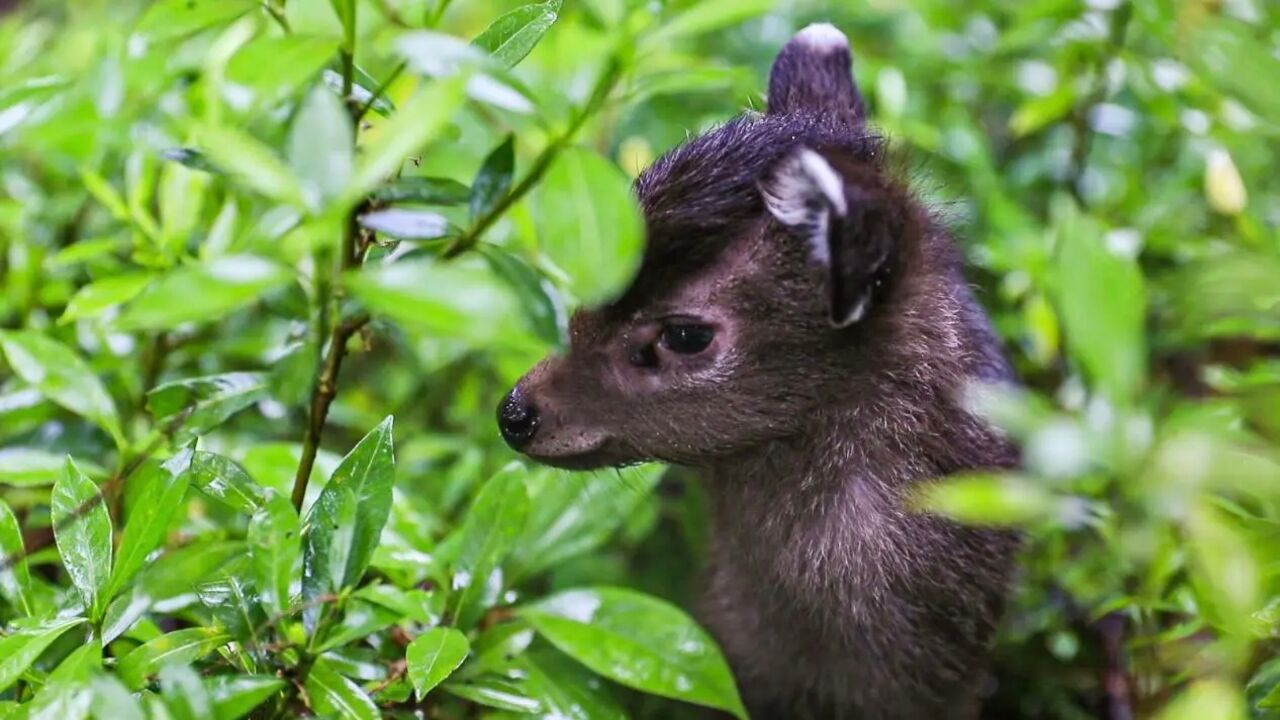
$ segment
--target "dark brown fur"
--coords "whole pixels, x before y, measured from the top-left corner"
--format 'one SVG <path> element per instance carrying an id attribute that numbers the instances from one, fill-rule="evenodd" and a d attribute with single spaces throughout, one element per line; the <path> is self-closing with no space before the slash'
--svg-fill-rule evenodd
<path id="1" fill-rule="evenodd" d="M 997 342 L 964 280 L 953 244 L 892 170 L 883 145 L 862 123 L 862 102 L 852 84 L 847 51 L 825 28 L 790 42 L 774 66 L 769 115 L 738 119 L 671 152 L 643 174 L 636 187 L 647 223 L 646 258 L 631 288 L 615 303 L 574 316 L 568 356 L 547 359 L 520 381 L 511 401 L 538 413 L 536 431 L 520 448 L 536 460 L 568 467 L 590 467 L 654 459 L 699 467 L 714 499 L 714 532 L 702 618 L 725 650 L 753 718 L 962 718 L 976 716 L 989 643 L 998 620 L 1016 543 L 1007 533 L 963 527 L 907 508 L 904 501 L 916 484 L 965 469 L 1009 466 L 1016 460 L 1013 447 L 959 405 L 958 392 L 969 381 L 1009 379 Z M 762 200 L 761 189 L 801 147 L 816 151 L 840 177 L 849 212 L 830 216 L 830 262 L 816 262 L 807 227 L 784 227 Z M 696 355 L 665 351 L 658 338 L 673 316 L 698 319 L 717 330 L 710 348 Z M 846 327 L 832 327 L 846 309 L 865 295 L 870 309 Z M 636 364 L 637 353 L 651 351 L 657 365 Z"/>

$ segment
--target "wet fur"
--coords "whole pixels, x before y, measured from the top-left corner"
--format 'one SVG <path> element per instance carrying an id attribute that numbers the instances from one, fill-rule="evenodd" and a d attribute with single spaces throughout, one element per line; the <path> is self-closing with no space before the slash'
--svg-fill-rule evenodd
<path id="1" fill-rule="evenodd" d="M 906 499 L 918 484 L 966 469 L 1011 466 L 1017 455 L 1008 442 L 962 408 L 958 394 L 970 380 L 1005 381 L 1012 377 L 986 319 L 966 283 L 954 244 L 895 171 L 884 143 L 862 123 L 862 103 L 848 77 L 848 52 L 815 56 L 796 38 L 775 63 L 769 115 L 739 118 L 666 154 L 636 181 L 649 237 L 644 262 L 629 290 L 612 305 L 579 312 L 572 322 L 570 354 L 544 361 L 518 384 L 547 417 L 531 456 L 577 468 L 655 458 L 700 468 L 713 498 L 713 538 L 700 616 L 725 650 L 753 719 L 973 718 L 978 712 L 989 645 L 1000 615 L 1017 541 L 1004 532 L 967 528 L 908 509 Z M 818 151 L 845 180 L 851 211 L 830 268 L 814 262 L 812 247 L 767 213 L 760 186 L 801 147 Z M 620 362 L 667 306 L 707 313 L 725 320 L 714 365 L 691 359 L 678 376 L 649 378 Z M 872 299 L 866 315 L 848 327 L 833 327 L 831 273 Z"/>

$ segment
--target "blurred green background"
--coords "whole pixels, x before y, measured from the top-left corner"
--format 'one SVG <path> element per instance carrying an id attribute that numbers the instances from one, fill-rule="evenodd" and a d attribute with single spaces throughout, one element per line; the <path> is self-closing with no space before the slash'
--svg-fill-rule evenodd
<path id="1" fill-rule="evenodd" d="M 959 477 L 930 491 L 928 506 L 966 521 L 1025 527 L 1024 566 L 996 653 L 991 717 L 1280 718 L 1280 452 L 1280 188 L 1275 180 L 1280 119 L 1280 7 L 1264 0 L 805 1 L 550 0 L 527 5 L 489 0 L 81 0 L 8 4 L 0 24 L 0 550 L 19 561 L 0 572 L 0 674 L 0 714 L 205 717 L 428 712 L 431 717 L 680 717 L 695 703 L 735 712 L 736 697 L 714 650 L 681 656 L 674 638 L 701 637 L 689 618 L 706 531 L 704 494 L 686 470 L 649 467 L 579 476 L 517 466 L 495 431 L 492 409 L 511 383 L 562 339 L 565 312 L 624 286 L 643 242 L 626 183 L 661 152 L 741 112 L 763 109 L 768 65 L 783 42 L 808 22 L 829 21 L 848 34 L 872 121 L 900 152 L 900 170 L 952 230 L 1026 388 L 1018 393 L 973 389 L 973 406 L 1023 442 L 1025 468 L 1013 474 Z M 559 590 L 628 587 L 646 595 L 599 595 L 610 631 L 567 633 L 555 602 Z M 326 480 L 361 437 L 354 459 L 388 463 L 393 415 L 395 471 L 369 477 L 358 513 Z M 591 648 L 629 648 L 640 637 L 656 654 L 627 661 L 688 668 L 694 688 L 643 673 L 612 672 Z M 321 520 L 358 561 L 310 586 Z M 461 653 L 454 678 L 434 690 L 420 637 Z M 53 524 L 98 492 L 81 474 L 101 484 L 107 513 Z M 304 477 L 303 551 L 289 496 Z M 161 663 L 158 652 L 182 640 L 191 651 Z"/>

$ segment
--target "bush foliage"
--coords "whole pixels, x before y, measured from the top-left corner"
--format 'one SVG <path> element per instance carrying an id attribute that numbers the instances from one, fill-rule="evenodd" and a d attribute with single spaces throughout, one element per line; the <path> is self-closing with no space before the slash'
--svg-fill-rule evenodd
<path id="1" fill-rule="evenodd" d="M 652 466 L 576 475 L 514 463 L 492 426 L 495 402 L 528 365 L 562 344 L 567 309 L 607 298 L 630 279 L 644 240 L 628 177 L 688 134 L 763 103 L 764 76 L 775 50 L 805 22 L 830 19 L 850 35 L 873 119 L 902 152 L 915 185 L 953 228 L 1026 386 L 1018 392 L 972 389 L 972 405 L 1023 443 L 1025 467 L 1013 474 L 956 477 L 928 489 L 922 510 L 1027 529 L 1023 569 L 998 648 L 991 708 L 1006 717 L 1280 718 L 1280 564 L 1280 190 L 1273 179 L 1280 119 L 1280 10 L 1259 0 L 972 2 L 773 3 L 766 0 L 546 0 L 518 6 L 493 0 L 28 0 L 0 18 L 0 555 L 0 717 L 427 717 L 672 718 L 704 706 L 746 717 L 720 651 L 688 613 L 706 529 L 704 496 L 685 471 Z"/>

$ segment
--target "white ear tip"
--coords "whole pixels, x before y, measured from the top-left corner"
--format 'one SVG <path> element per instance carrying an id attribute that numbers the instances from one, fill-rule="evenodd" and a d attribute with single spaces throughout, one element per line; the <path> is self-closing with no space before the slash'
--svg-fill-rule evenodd
<path id="1" fill-rule="evenodd" d="M 800 30 L 793 39 L 816 51 L 826 53 L 849 48 L 847 37 L 831 23 L 814 23 Z"/>

